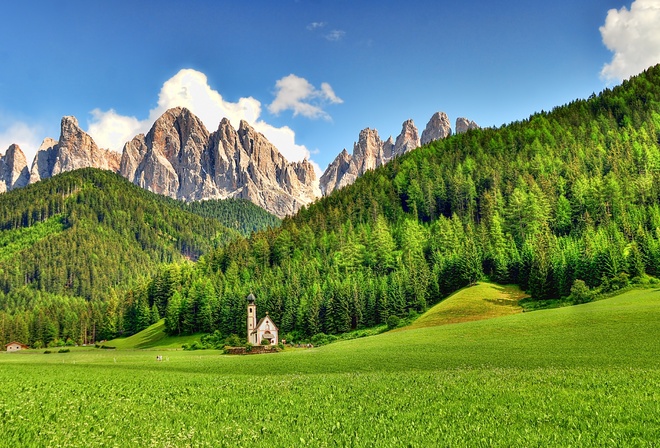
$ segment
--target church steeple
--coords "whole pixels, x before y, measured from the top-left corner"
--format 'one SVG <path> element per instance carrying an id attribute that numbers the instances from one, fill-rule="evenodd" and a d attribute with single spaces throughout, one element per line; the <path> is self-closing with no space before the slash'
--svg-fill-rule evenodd
<path id="1" fill-rule="evenodd" d="M 256 310 L 255 297 L 251 292 L 247 297 L 247 339 L 248 343 L 257 344 L 253 339 L 257 336 L 252 334 L 256 328 L 257 321 L 256 318 Z"/>

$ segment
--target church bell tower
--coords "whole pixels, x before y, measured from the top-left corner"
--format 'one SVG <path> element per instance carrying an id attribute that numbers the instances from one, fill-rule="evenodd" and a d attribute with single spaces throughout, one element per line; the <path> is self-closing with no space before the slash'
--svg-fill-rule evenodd
<path id="1" fill-rule="evenodd" d="M 251 292 L 247 298 L 247 339 L 248 343 L 254 344 L 253 338 L 252 334 L 256 327 L 256 310 L 255 297 Z"/>

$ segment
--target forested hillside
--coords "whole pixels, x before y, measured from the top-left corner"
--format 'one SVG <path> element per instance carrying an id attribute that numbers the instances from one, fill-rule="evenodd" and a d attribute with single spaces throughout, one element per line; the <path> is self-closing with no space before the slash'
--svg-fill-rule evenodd
<path id="1" fill-rule="evenodd" d="M 295 332 L 299 334 L 336 333 L 384 322 L 388 316 L 420 311 L 459 288 L 485 276 L 497 282 L 518 283 L 537 300 L 569 296 L 576 280 L 584 281 L 587 287 L 611 290 L 660 274 L 660 71 L 659 65 L 615 88 L 497 129 L 476 130 L 439 141 L 414 151 L 359 179 L 355 184 L 317 202 L 282 223 L 279 229 L 255 234 L 248 240 L 237 240 L 210 253 L 194 270 L 192 278 L 159 289 L 161 315 L 166 313 L 169 332 L 176 333 L 219 329 L 225 334 L 244 334 L 244 298 L 251 290 L 256 295 L 260 315 L 268 311 L 284 333 Z M 161 279 L 168 276 L 162 273 L 150 284 L 162 285 Z"/>
<path id="2" fill-rule="evenodd" d="M 66 173 L 28 187 L 0 195 L 0 308 L 0 335 L 4 340 L 17 339 L 32 343 L 41 340 L 45 344 L 58 337 L 70 338 L 75 341 L 88 340 L 93 333 L 100 334 L 108 299 L 118 301 L 117 295 L 141 278 L 147 278 L 157 272 L 157 266 L 164 263 L 179 263 L 187 259 L 194 260 L 219 244 L 240 236 L 237 232 L 222 226 L 218 220 L 203 217 L 185 210 L 185 204 L 146 191 L 109 172 L 92 169 L 86 169 Z M 30 337 L 24 337 L 27 330 L 31 332 Z"/>
<path id="3" fill-rule="evenodd" d="M 648 282 L 660 273 L 660 65 L 615 88 L 497 129 L 474 130 L 421 147 L 358 179 L 355 184 L 318 201 L 275 227 L 221 244 L 214 244 L 225 235 L 216 222 L 184 213 L 181 206 L 167 209 L 168 199 L 154 199 L 148 207 L 123 197 L 128 185 L 103 190 L 108 174 L 89 170 L 82 181 L 71 175 L 6 195 L 0 207 L 0 226 L 15 235 L 0 238 L 0 283 L 5 292 L 0 324 L 5 340 L 27 331 L 30 343 L 50 343 L 49 336 L 82 340 L 75 333 L 107 338 L 137 331 L 163 316 L 170 334 L 218 330 L 224 335 L 245 335 L 245 298 L 250 291 L 256 294 L 259 316 L 268 311 L 283 333 L 307 337 L 321 332 L 334 334 L 385 322 L 390 315 L 405 316 L 425 309 L 450 293 L 481 278 L 518 284 L 537 300 L 570 296 L 573 286 L 582 286 L 580 299 L 588 299 L 590 290 L 612 291 L 633 281 Z M 39 303 L 71 302 L 69 313 L 42 312 L 54 329 L 29 312 L 34 290 L 44 291 Z M 106 289 L 136 273 L 145 275 L 128 290 Z M 212 247 L 197 263 L 181 262 L 181 254 L 193 259 Z M 199 204 L 197 212 L 211 215 L 212 204 Z M 59 240 L 70 234 L 76 243 L 68 246 Z M 83 304 L 84 316 L 101 316 L 100 320 L 77 317 Z M 82 302 L 59 295 L 73 295 L 93 300 Z M 140 198 L 149 193 L 136 191 L 127 198 Z M 78 330 L 65 330 L 78 318 Z"/>
<path id="4" fill-rule="evenodd" d="M 219 221 L 225 226 L 238 231 L 245 236 L 249 236 L 251 233 L 280 225 L 281 221 L 280 219 L 246 199 L 236 199 L 231 198 L 222 200 L 207 200 L 185 203 L 181 203 L 184 209 L 203 217 L 213 218 Z"/>

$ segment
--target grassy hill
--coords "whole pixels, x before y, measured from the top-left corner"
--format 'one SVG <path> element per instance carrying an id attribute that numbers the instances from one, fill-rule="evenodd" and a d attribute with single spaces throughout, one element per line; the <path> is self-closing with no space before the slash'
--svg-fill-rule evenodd
<path id="1" fill-rule="evenodd" d="M 123 338 L 115 338 L 102 344 L 109 347 L 114 347 L 117 349 L 177 349 L 181 348 L 183 344 L 190 343 L 199 339 L 199 335 L 175 336 L 168 336 L 165 332 L 164 318 L 136 334 Z"/>
<path id="2" fill-rule="evenodd" d="M 490 283 L 480 282 L 472 286 L 461 289 L 427 311 L 410 325 L 407 329 L 427 327 L 455 323 L 494 318 L 522 312 L 522 308 L 518 305 L 518 301 L 528 296 L 515 285 L 509 285 L 503 286 Z"/>
<path id="3" fill-rule="evenodd" d="M 660 290 L 634 290 L 616 297 L 579 306 L 510 315 L 492 319 L 412 329 L 310 349 L 288 350 L 275 355 L 227 356 L 216 351 L 166 352 L 163 363 L 154 361 L 153 351 L 87 349 L 63 354 L 21 353 L 0 355 L 0 403 L 11 417 L 0 420 L 1 446 L 40 444 L 76 446 L 134 445 L 203 446 L 565 446 L 654 446 L 660 435 Z"/>

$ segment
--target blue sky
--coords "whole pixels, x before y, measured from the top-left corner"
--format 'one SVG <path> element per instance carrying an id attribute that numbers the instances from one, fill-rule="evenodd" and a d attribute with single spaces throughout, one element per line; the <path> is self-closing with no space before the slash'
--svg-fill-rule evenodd
<path id="1" fill-rule="evenodd" d="M 399 134 L 402 122 L 411 117 L 421 132 L 434 111 L 445 111 L 453 122 L 462 115 L 484 126 L 498 126 L 600 91 L 660 60 L 660 0 L 595 0 L 539 2 L 521 1 L 345 1 L 341 0 L 219 1 L 69 1 L 3 2 L 0 22 L 0 153 L 16 141 L 30 160 L 44 136 L 58 138 L 60 117 L 73 114 L 100 145 L 120 150 L 125 136 L 147 131 L 154 119 L 168 106 L 190 106 L 212 132 L 225 114 L 236 124 L 244 117 L 274 142 L 290 160 L 308 156 L 323 170 L 344 147 L 351 151 L 361 128 L 377 128 L 382 139 Z"/>

